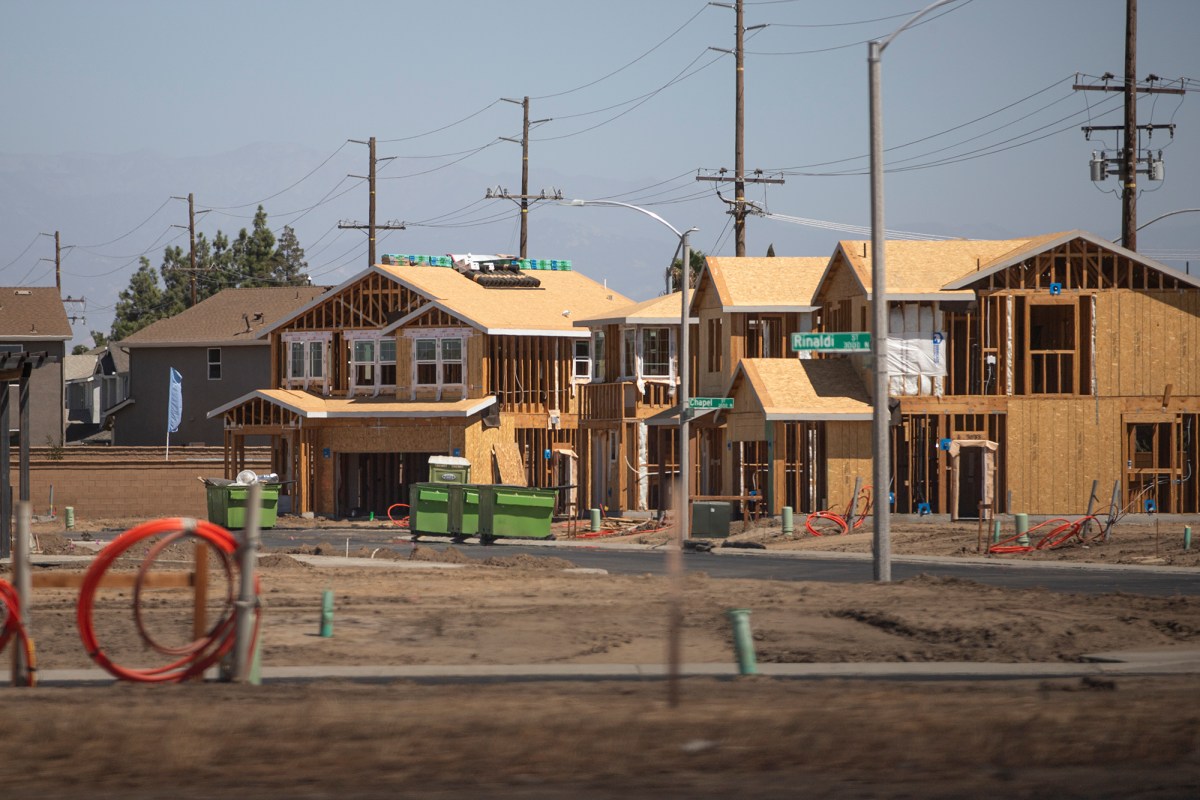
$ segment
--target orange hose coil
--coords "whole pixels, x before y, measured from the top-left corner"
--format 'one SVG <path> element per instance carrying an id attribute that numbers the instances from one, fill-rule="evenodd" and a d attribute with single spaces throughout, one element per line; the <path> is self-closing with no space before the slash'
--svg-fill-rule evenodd
<path id="1" fill-rule="evenodd" d="M 120 535 L 101 551 L 83 578 L 77 608 L 77 624 L 86 652 L 101 667 L 118 679 L 140 682 L 180 682 L 201 674 L 231 651 L 235 642 L 236 624 L 233 597 L 233 557 L 239 546 L 230 531 L 210 522 L 180 518 L 167 518 L 140 524 Z M 204 636 L 182 646 L 170 647 L 157 643 L 145 628 L 141 613 L 141 595 L 143 582 L 155 560 L 165 547 L 186 537 L 196 537 L 210 546 L 218 556 L 218 561 L 226 575 L 226 596 L 221 615 Z M 163 537 L 151 547 L 138 572 L 133 594 L 134 616 L 142 640 L 158 653 L 179 658 L 163 666 L 143 669 L 126 667 L 116 663 L 103 651 L 95 632 L 93 617 L 96 593 L 104 574 L 123 553 L 137 543 L 152 537 Z M 256 602 L 254 639 L 257 638 L 261 610 Z M 255 594 L 260 592 L 256 581 Z"/>

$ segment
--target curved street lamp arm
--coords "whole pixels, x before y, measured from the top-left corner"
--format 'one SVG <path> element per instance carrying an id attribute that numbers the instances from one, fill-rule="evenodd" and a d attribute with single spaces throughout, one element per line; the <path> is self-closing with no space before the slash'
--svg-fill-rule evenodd
<path id="1" fill-rule="evenodd" d="M 912 26 L 923 17 L 937 8 L 945 5 L 956 0 L 937 0 L 910 18 L 899 28 L 880 42 L 878 49 L 880 54 L 890 44 L 893 39 Z"/>

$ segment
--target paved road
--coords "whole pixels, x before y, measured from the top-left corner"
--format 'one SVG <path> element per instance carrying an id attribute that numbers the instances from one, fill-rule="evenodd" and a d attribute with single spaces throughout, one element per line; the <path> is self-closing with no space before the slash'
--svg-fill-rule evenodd
<path id="1" fill-rule="evenodd" d="M 1058 592 L 1091 594 L 1115 592 L 1149 595 L 1200 595 L 1200 571 L 1176 568 L 1116 567 L 1109 565 L 1048 565 L 1043 562 L 1020 562 L 1014 559 L 916 558 L 892 557 L 892 580 L 902 580 L 924 574 L 962 579 L 1012 588 L 1043 588 Z M 685 568 L 703 572 L 714 578 L 744 578 L 799 581 L 868 582 L 874 578 L 870 556 L 718 550 L 711 553 L 686 553 Z M 614 574 L 662 574 L 665 570 L 665 557 L 660 549 L 618 549 L 603 543 L 589 545 L 576 542 L 500 543 L 484 549 L 473 539 L 456 546 L 468 556 L 482 560 L 492 555 L 523 553 L 564 557 L 580 567 L 605 569 Z M 275 530 L 263 531 L 263 544 L 269 548 L 329 543 L 343 548 L 348 538 L 351 551 L 363 547 L 390 547 L 403 550 L 411 545 L 407 537 L 388 530 Z M 446 539 L 422 539 L 420 545 L 438 549 L 450 546 Z"/>

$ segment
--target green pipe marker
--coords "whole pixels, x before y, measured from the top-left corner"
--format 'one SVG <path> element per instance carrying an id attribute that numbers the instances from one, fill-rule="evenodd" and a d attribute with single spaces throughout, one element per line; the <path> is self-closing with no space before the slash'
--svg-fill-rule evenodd
<path id="1" fill-rule="evenodd" d="M 1001 533 L 1001 522 L 999 518 L 994 518 L 992 526 L 992 544 L 996 544 L 1000 541 Z"/>
<path id="2" fill-rule="evenodd" d="M 1192 531 L 1191 526 L 1184 526 L 1184 541 L 1183 547 L 1185 551 L 1189 551 L 1191 549 L 1191 545 Z"/>
<path id="3" fill-rule="evenodd" d="M 746 609 L 731 609 L 726 612 L 733 626 L 735 648 L 740 674 L 745 675 L 757 675 L 756 658 L 749 621 L 750 611 Z"/>
<path id="4" fill-rule="evenodd" d="M 784 506 L 782 509 L 782 534 L 790 536 L 794 531 L 793 508 L 789 506 Z"/>
<path id="5" fill-rule="evenodd" d="M 332 590 L 328 589 L 323 592 L 322 599 L 321 614 L 319 631 L 319 635 L 324 638 L 331 638 L 333 633 L 334 594 Z"/>
<path id="6" fill-rule="evenodd" d="M 1017 543 L 1022 546 L 1027 546 L 1031 543 L 1028 534 L 1028 515 L 1024 513 L 1018 513 L 1013 515 L 1018 536 Z"/>
<path id="7" fill-rule="evenodd" d="M 590 532 L 599 532 L 601 529 L 601 510 L 598 508 L 591 508 L 589 511 L 589 528 Z"/>

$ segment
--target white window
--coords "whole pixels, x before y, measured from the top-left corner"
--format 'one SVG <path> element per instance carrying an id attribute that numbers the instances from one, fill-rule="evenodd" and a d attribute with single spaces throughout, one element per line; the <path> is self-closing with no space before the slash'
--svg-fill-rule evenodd
<path id="1" fill-rule="evenodd" d="M 648 327 L 641 330 L 641 351 L 642 360 L 640 377 L 669 377 L 671 373 L 671 341 L 670 330 L 665 327 Z"/>
<path id="2" fill-rule="evenodd" d="M 374 332 L 346 332 L 350 348 L 350 387 L 351 393 L 362 391 L 378 394 L 382 389 L 396 387 L 396 340 L 389 336 L 381 336 Z"/>
<path id="3" fill-rule="evenodd" d="M 590 381 L 592 372 L 591 345 L 590 339 L 575 339 L 573 343 L 573 378 L 578 381 Z"/>
<path id="4" fill-rule="evenodd" d="M 461 388 L 465 397 L 464 335 L 461 329 L 429 329 L 406 332 L 413 340 L 412 354 L 413 388 L 437 388 L 439 398 L 443 389 L 449 387 Z"/>
<path id="5" fill-rule="evenodd" d="M 207 372 L 209 380 L 221 380 L 221 348 L 207 348 Z"/>
<path id="6" fill-rule="evenodd" d="M 331 333 L 293 333 L 284 335 L 283 344 L 286 361 L 284 383 L 286 388 L 300 388 L 307 389 L 314 385 L 328 388 L 326 364 L 328 360 L 327 351 L 331 337 Z"/>

